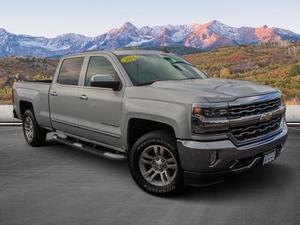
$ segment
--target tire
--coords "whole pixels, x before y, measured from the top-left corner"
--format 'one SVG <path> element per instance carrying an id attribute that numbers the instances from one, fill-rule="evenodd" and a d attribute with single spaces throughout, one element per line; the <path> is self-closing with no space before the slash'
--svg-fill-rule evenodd
<path id="1" fill-rule="evenodd" d="M 45 145 L 47 132 L 37 124 L 34 114 L 32 110 L 26 110 L 22 117 L 23 119 L 23 132 L 25 139 L 29 145 L 34 146 L 40 146 Z"/>
<path id="2" fill-rule="evenodd" d="M 154 195 L 163 196 L 173 195 L 181 192 L 184 186 L 182 169 L 180 163 L 177 151 L 176 140 L 169 135 L 168 132 L 162 131 L 154 131 L 144 135 L 137 140 L 129 153 L 129 168 L 132 176 L 137 185 L 147 192 Z"/>

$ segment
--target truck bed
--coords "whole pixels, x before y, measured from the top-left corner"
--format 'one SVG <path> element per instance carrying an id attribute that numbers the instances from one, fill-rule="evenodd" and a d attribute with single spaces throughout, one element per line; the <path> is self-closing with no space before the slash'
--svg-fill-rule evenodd
<path id="1" fill-rule="evenodd" d="M 13 86 L 14 94 L 14 108 L 16 112 L 18 118 L 21 118 L 22 114 L 19 107 L 23 101 L 31 102 L 33 106 L 36 118 L 39 124 L 46 127 L 51 127 L 50 119 L 49 106 L 49 100 L 48 96 L 50 87 L 52 82 L 48 80 L 43 81 L 37 81 L 19 82 L 15 82 Z"/>

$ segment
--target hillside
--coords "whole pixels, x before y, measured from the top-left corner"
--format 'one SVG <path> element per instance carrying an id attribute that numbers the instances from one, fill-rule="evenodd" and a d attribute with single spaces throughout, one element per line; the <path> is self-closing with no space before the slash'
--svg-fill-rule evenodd
<path id="1" fill-rule="evenodd" d="M 1 58 L 0 61 L 0 104 L 11 103 L 11 88 L 13 84 L 14 80 L 34 80 L 47 79 L 51 79 L 54 72 L 56 68 L 58 61 L 57 59 L 51 59 L 31 57 L 11 57 L 7 58 Z"/>
<path id="2" fill-rule="evenodd" d="M 202 50 L 196 48 L 190 47 L 180 46 L 176 45 L 173 45 L 169 46 L 149 46 L 151 47 L 144 46 L 130 47 L 122 48 L 120 49 L 129 50 L 137 50 L 135 49 L 142 50 L 151 50 L 162 51 L 166 51 L 174 53 L 178 55 L 182 55 L 193 54 L 202 52 Z"/>
<path id="3" fill-rule="evenodd" d="M 249 45 L 247 46 L 237 46 L 218 48 L 212 51 L 196 54 L 186 55 L 185 58 L 202 70 L 206 71 L 210 76 L 223 78 L 247 80 L 259 83 L 270 85 L 279 89 L 286 95 L 287 104 L 300 104 L 300 46 L 293 44 L 288 47 L 266 46 Z"/>
<path id="4" fill-rule="evenodd" d="M 235 46 L 218 48 L 212 51 L 185 55 L 184 57 L 195 65 L 200 69 L 206 71 L 210 76 L 233 79 L 242 79 L 273 86 L 283 91 L 289 104 L 300 104 L 300 46 L 290 42 L 288 47 L 283 47 L 267 45 L 251 45 Z M 47 79 L 51 78 L 59 59 L 53 59 L 29 57 L 11 57 L 0 59 L 0 103 L 10 103 L 11 91 L 11 87 L 14 80 L 32 80 Z M 169 49 L 178 51 L 178 48 L 171 48 Z M 184 48 L 183 51 L 193 50 Z M 178 53 L 183 53 L 179 51 Z"/>

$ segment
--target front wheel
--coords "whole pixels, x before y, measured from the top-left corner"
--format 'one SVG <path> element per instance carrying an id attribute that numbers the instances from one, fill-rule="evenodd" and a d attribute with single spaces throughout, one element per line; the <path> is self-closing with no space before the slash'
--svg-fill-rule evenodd
<path id="1" fill-rule="evenodd" d="M 167 132 L 161 131 L 155 131 L 147 134 L 138 139 L 129 153 L 129 165 L 131 173 L 136 183 L 145 191 L 152 194 L 161 196 L 173 194 L 177 193 L 183 189 L 183 178 L 182 171 L 176 147 L 176 140 L 170 136 Z"/>

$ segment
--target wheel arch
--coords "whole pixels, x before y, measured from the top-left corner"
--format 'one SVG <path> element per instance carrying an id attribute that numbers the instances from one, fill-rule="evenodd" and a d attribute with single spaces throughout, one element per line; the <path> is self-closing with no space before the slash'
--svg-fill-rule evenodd
<path id="1" fill-rule="evenodd" d="M 34 114 L 34 111 L 33 104 L 29 101 L 22 100 L 20 101 L 19 102 L 20 116 L 22 120 L 23 117 L 23 113 L 24 115 L 25 111 L 30 110 L 32 110 Z"/>
<path id="2" fill-rule="evenodd" d="M 138 138 L 145 134 L 155 130 L 164 130 L 168 132 L 171 136 L 176 137 L 176 132 L 174 128 L 170 123 L 166 123 L 161 121 L 151 120 L 143 118 L 131 118 L 128 120 L 127 127 L 126 148 L 127 150 L 131 149 L 131 148 Z"/>

